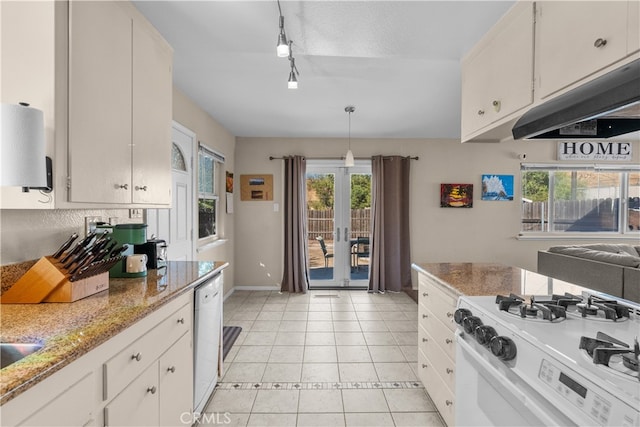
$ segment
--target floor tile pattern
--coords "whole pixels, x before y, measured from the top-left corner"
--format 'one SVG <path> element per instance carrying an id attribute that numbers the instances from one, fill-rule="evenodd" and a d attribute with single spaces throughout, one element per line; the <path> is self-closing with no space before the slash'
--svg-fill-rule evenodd
<path id="1" fill-rule="evenodd" d="M 343 291 L 315 290 L 305 294 L 291 294 L 272 291 L 235 291 L 224 303 L 224 325 L 241 326 L 243 330 L 225 360 L 225 372 L 200 420 L 199 425 L 262 426 L 445 426 L 417 375 L 417 304 L 404 293 L 371 294 L 364 291 Z"/>

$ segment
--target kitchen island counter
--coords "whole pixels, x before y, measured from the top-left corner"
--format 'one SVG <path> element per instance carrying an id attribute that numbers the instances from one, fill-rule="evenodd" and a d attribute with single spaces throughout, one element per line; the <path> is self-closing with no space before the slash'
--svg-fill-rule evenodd
<path id="1" fill-rule="evenodd" d="M 165 269 L 149 270 L 147 277 L 133 278 L 110 278 L 109 289 L 78 301 L 70 303 L 3 304 L 1 308 L 1 342 L 39 343 L 44 345 L 41 350 L 10 365 L 0 371 L 0 406 L 108 340 L 135 323 L 219 272 L 229 265 L 225 262 L 198 262 L 170 261 Z"/>
<path id="2" fill-rule="evenodd" d="M 412 268 L 418 272 L 427 275 L 431 279 L 437 282 L 457 295 L 484 296 L 508 295 L 511 293 L 522 296 L 560 294 L 569 293 L 581 294 L 586 288 L 516 267 L 508 266 L 496 263 L 413 263 Z"/>

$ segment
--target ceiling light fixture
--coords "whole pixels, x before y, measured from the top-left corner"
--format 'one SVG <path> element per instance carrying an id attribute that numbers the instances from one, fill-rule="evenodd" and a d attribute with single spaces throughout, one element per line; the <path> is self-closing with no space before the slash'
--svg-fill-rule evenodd
<path id="1" fill-rule="evenodd" d="M 288 83 L 288 89 L 298 89 L 298 82 L 297 77 L 299 73 L 295 64 L 295 58 L 293 57 L 292 48 L 293 41 L 289 41 L 289 58 L 291 69 L 289 76 Z"/>
<path id="2" fill-rule="evenodd" d="M 351 115 L 355 110 L 355 106 L 347 106 L 344 111 L 348 113 L 349 132 L 348 135 L 348 150 L 345 157 L 345 167 L 354 167 L 355 163 L 353 154 L 351 150 Z"/>
<path id="3" fill-rule="evenodd" d="M 280 31 L 278 36 L 277 49 L 277 57 L 288 57 L 290 54 L 290 46 L 287 39 L 284 27 L 284 17 L 282 14 L 281 8 L 279 0 L 277 0 L 278 7 L 279 11 L 279 27 Z"/>

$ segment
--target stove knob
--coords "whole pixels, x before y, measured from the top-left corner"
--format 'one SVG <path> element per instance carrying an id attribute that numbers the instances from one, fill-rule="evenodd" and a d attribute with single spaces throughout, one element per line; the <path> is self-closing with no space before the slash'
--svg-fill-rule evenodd
<path id="1" fill-rule="evenodd" d="M 454 321 L 458 324 L 462 324 L 463 319 L 466 317 L 471 316 L 471 311 L 467 309 L 461 308 L 462 309 L 457 309 L 454 314 Z"/>
<path id="2" fill-rule="evenodd" d="M 497 331 L 492 327 L 487 325 L 483 325 L 477 327 L 475 331 L 475 335 L 477 342 L 485 346 L 489 346 L 490 342 L 493 337 L 497 336 Z"/>
<path id="3" fill-rule="evenodd" d="M 465 331 L 466 332 L 472 335 L 475 333 L 476 328 L 482 325 L 482 322 L 480 318 L 475 316 L 468 316 L 463 319 L 463 327 Z"/>
<path id="4" fill-rule="evenodd" d="M 490 347 L 493 354 L 499 358 L 506 361 L 515 358 L 517 352 L 515 343 L 509 338 L 501 336 L 496 336 L 490 340 Z"/>

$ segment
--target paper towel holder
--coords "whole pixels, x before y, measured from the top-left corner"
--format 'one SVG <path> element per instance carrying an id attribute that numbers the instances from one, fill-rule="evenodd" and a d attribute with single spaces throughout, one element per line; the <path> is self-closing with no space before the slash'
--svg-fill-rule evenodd
<path id="1" fill-rule="evenodd" d="M 28 103 L 22 102 L 18 104 L 1 104 L 0 123 L 0 151 L 1 155 L 0 186 L 21 186 L 23 192 L 27 192 L 31 189 L 36 189 L 47 193 L 51 192 L 53 183 L 51 158 L 45 155 L 44 118 L 42 111 L 34 108 L 30 108 Z M 45 161 L 43 166 L 41 162 L 43 157 Z"/>

